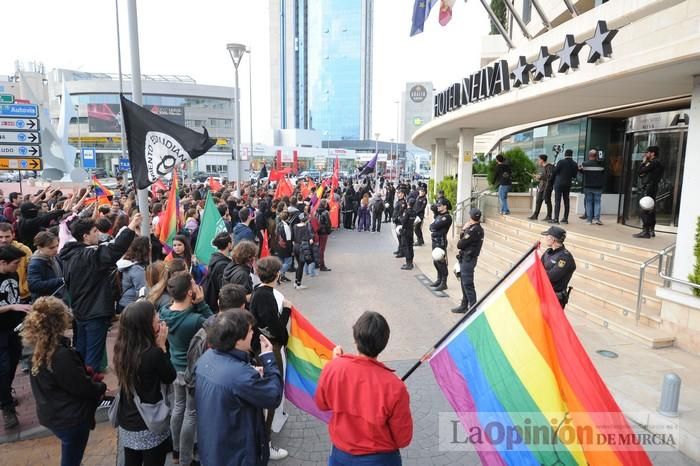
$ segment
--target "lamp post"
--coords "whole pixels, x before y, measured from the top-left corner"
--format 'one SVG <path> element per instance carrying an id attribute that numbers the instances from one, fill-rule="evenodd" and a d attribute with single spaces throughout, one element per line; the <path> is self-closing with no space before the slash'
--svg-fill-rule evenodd
<path id="1" fill-rule="evenodd" d="M 249 64 L 249 105 L 250 127 L 250 153 L 249 151 L 250 162 L 254 161 L 253 160 L 254 147 L 253 138 L 253 113 L 252 96 L 253 98 L 252 89 L 252 52 L 250 47 L 246 48 L 246 53 L 248 53 L 249 59 L 248 66 Z"/>
<path id="2" fill-rule="evenodd" d="M 235 194 L 237 198 L 241 195 L 241 177 L 240 173 L 241 169 L 240 138 L 240 98 L 239 81 L 238 68 L 246 50 L 246 45 L 234 43 L 228 43 L 227 48 L 232 60 L 235 70 L 235 95 L 234 118 L 235 151 L 232 158 L 235 162 L 235 181 L 236 183 Z M 231 170 L 229 170 L 229 179 L 232 178 Z"/>

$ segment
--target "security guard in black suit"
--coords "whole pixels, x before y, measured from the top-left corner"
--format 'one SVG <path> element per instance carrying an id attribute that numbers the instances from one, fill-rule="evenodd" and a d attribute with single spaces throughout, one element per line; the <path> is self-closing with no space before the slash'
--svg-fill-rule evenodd
<path id="1" fill-rule="evenodd" d="M 447 236 L 449 230 L 452 224 L 452 218 L 449 212 L 451 205 L 450 201 L 442 196 L 431 209 L 434 207 L 435 216 L 433 221 L 429 227 L 431 234 L 432 251 L 439 247 L 444 252 L 443 257 L 439 260 L 432 260 L 437 273 L 437 280 L 430 285 L 436 291 L 442 291 L 447 289 L 448 267 L 446 252 L 448 247 Z"/>
<path id="2" fill-rule="evenodd" d="M 393 209 L 392 220 L 395 226 L 402 224 L 400 220 L 404 213 L 407 207 L 407 202 L 406 200 L 405 191 L 401 189 L 396 191 L 397 199 Z M 399 243 L 398 249 L 394 252 L 395 258 L 400 258 L 405 257 L 404 245 L 403 240 L 403 235 L 397 234 L 397 236 Z"/>
<path id="3" fill-rule="evenodd" d="M 460 264 L 460 277 L 462 293 L 462 300 L 460 305 L 450 311 L 454 313 L 465 313 L 477 302 L 476 292 L 474 284 L 474 271 L 477 264 L 477 260 L 483 245 L 484 236 L 484 232 L 480 222 L 482 214 L 481 210 L 477 208 L 472 208 L 469 213 L 470 219 L 464 226 L 460 234 L 460 239 L 457 245 L 459 252 L 457 256 Z"/>
<path id="4" fill-rule="evenodd" d="M 570 291 L 568 285 L 571 278 L 576 268 L 576 264 L 572 254 L 565 248 L 564 243 L 566 236 L 566 231 L 560 227 L 552 226 L 547 231 L 541 232 L 545 237 L 544 244 L 548 248 L 542 256 L 541 260 L 560 304 L 564 308 L 568 301 Z"/>

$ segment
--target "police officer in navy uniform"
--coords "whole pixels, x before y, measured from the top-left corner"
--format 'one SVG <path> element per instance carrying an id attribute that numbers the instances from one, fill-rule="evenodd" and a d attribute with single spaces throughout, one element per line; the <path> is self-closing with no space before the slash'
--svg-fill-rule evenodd
<path id="1" fill-rule="evenodd" d="M 392 220 L 395 226 L 399 226 L 401 223 L 401 219 L 407 207 L 407 202 L 405 196 L 405 191 L 402 189 L 398 189 L 396 192 L 397 199 L 393 209 L 393 215 Z M 399 244 L 397 251 L 393 252 L 396 258 L 401 258 L 405 257 L 405 246 L 403 240 L 403 235 L 397 233 L 397 237 Z"/>
<path id="2" fill-rule="evenodd" d="M 406 263 L 400 268 L 403 270 L 412 270 L 413 268 L 414 249 L 413 238 L 414 233 L 413 229 L 417 215 L 415 211 L 416 198 L 412 197 L 409 197 L 407 203 L 407 207 L 400 218 L 401 227 L 401 231 L 400 235 L 402 239 Z"/>
<path id="3" fill-rule="evenodd" d="M 464 226 L 460 234 L 460 239 L 457 245 L 459 252 L 457 256 L 460 266 L 460 275 L 462 294 L 462 300 L 460 305 L 450 310 L 454 313 L 465 313 L 477 302 L 476 292 L 474 284 L 474 271 L 477 264 L 477 260 L 483 245 L 484 236 L 484 232 L 480 222 L 482 214 L 481 210 L 477 208 L 472 208 L 469 213 L 470 219 Z"/>
<path id="4" fill-rule="evenodd" d="M 545 237 L 544 244 L 548 248 L 542 256 L 541 260 L 560 304 L 564 308 L 568 301 L 569 295 L 568 284 L 576 268 L 576 264 L 573 255 L 565 248 L 564 243 L 566 236 L 566 231 L 560 227 L 552 226 L 546 231 L 542 232 Z"/>
<path id="5" fill-rule="evenodd" d="M 418 192 L 419 192 L 414 209 L 417 216 L 420 220 L 414 227 L 416 236 L 416 241 L 415 246 L 424 246 L 424 241 L 422 229 L 425 212 L 427 205 L 426 189 L 422 186 L 420 186 Z"/>
<path id="6" fill-rule="evenodd" d="M 433 222 L 429 226 L 431 234 L 431 245 L 433 250 L 440 247 L 445 253 L 441 260 L 434 260 L 433 264 L 437 272 L 437 280 L 430 285 L 435 291 L 442 291 L 447 289 L 448 265 L 446 253 L 448 245 L 447 238 L 447 234 L 452 224 L 452 218 L 449 212 L 451 205 L 450 201 L 444 197 L 440 197 L 431 209 L 435 214 Z"/>

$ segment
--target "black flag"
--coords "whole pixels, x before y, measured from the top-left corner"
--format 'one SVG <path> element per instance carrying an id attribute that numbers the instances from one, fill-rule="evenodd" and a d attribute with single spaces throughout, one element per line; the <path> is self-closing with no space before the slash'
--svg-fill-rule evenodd
<path id="1" fill-rule="evenodd" d="M 265 164 L 264 163 L 260 171 L 258 178 L 259 179 L 267 178 L 268 176 L 268 172 Z"/>
<path id="2" fill-rule="evenodd" d="M 367 175 L 374 172 L 375 170 L 378 157 L 378 153 L 375 153 L 374 157 L 357 170 L 359 170 L 359 172 L 358 176 L 362 176 Z"/>
<path id="3" fill-rule="evenodd" d="M 124 96 L 120 95 L 122 113 L 128 146 L 128 152 L 133 178 L 137 189 L 144 189 L 182 163 L 196 158 L 207 152 L 210 148 L 216 144 L 216 140 L 209 137 L 206 128 L 202 134 L 167 120 L 128 100 Z"/>

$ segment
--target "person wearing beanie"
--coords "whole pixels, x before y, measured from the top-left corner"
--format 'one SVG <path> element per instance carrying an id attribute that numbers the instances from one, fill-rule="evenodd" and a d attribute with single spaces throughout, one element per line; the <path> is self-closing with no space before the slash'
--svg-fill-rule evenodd
<path id="1" fill-rule="evenodd" d="M 33 242 L 34 238 L 41 230 L 49 227 L 52 221 L 56 220 L 62 217 L 65 211 L 61 209 L 57 209 L 50 212 L 39 215 L 40 207 L 32 202 L 26 202 L 20 205 L 21 218 L 18 222 L 17 232 L 18 240 L 32 250 L 36 250 Z"/>

